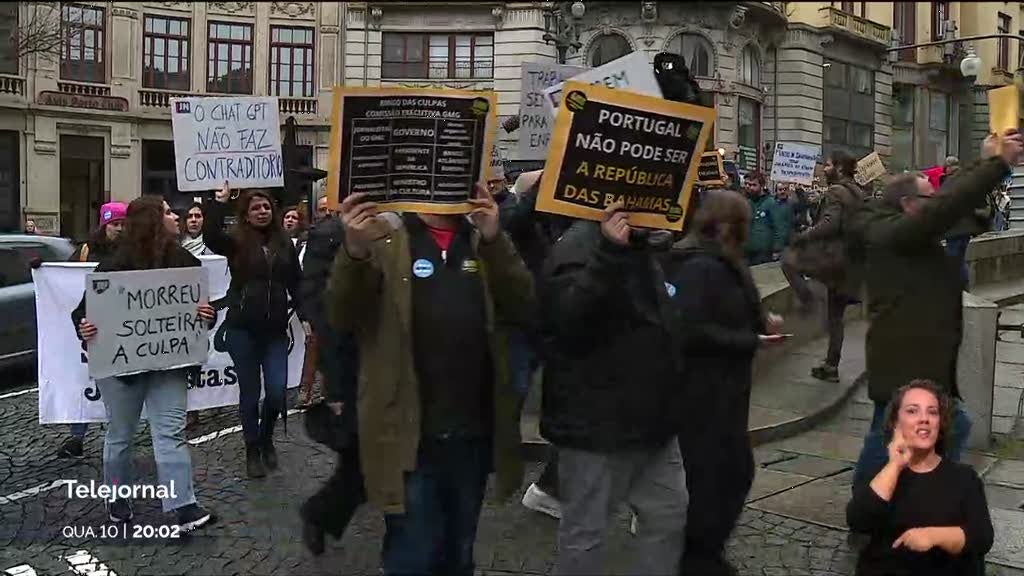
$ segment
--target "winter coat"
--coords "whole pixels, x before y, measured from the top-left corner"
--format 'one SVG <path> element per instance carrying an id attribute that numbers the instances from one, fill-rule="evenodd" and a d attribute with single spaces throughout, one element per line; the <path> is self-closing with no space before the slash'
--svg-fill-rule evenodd
<path id="1" fill-rule="evenodd" d="M 956 380 L 956 360 L 961 337 L 961 285 L 957 261 L 947 256 L 939 241 L 959 219 L 970 212 L 1008 173 L 1010 168 L 1001 158 L 991 158 L 982 161 L 947 184 L 937 196 L 924 202 L 921 212 L 913 217 L 881 200 L 870 201 L 859 214 L 855 228 L 863 238 L 866 250 L 866 278 L 870 324 L 866 340 L 866 355 L 870 398 L 877 403 L 887 403 L 897 388 L 919 378 L 932 380 L 952 394 L 958 395 Z"/>
<path id="2" fill-rule="evenodd" d="M 360 456 L 369 500 L 389 514 L 399 514 L 405 511 L 405 474 L 416 469 L 421 427 L 421 408 L 418 379 L 413 357 L 412 326 L 413 321 L 411 272 L 412 264 L 409 232 L 397 217 L 390 233 L 374 242 L 367 260 L 354 260 L 343 247 L 337 251 L 328 285 L 327 308 L 333 327 L 340 332 L 354 332 L 359 350 L 358 417 Z M 482 242 L 475 230 L 472 239 L 484 288 L 489 344 L 494 374 L 494 406 L 493 463 L 498 476 L 498 494 L 503 498 L 520 487 L 523 467 L 519 457 L 519 397 L 511 383 L 508 370 L 506 329 L 527 322 L 534 299 L 533 279 L 505 234 L 490 243 Z"/>
<path id="3" fill-rule="evenodd" d="M 788 230 L 784 228 L 785 224 L 781 209 L 775 200 L 766 193 L 758 198 L 749 198 L 752 215 L 751 228 L 748 240 L 743 250 L 748 256 L 757 255 L 769 255 L 776 252 L 780 252 L 785 246 L 787 240 Z"/>
<path id="4" fill-rule="evenodd" d="M 977 203 L 972 211 L 963 217 L 945 234 L 946 238 L 972 237 L 991 231 L 996 209 L 996 189 L 988 190 L 983 200 Z M 963 173 L 959 170 L 955 173 L 942 176 L 940 189 L 948 182 L 952 182 Z"/>
<path id="5" fill-rule="evenodd" d="M 855 299 L 860 295 L 863 278 L 863 248 L 860 242 L 850 231 L 858 211 L 865 205 L 865 192 L 851 179 L 845 179 L 829 187 L 822 199 L 816 223 L 793 239 L 792 254 L 787 254 L 787 261 L 791 262 L 795 269 L 820 281 L 827 286 Z"/>
<path id="6" fill-rule="evenodd" d="M 243 329 L 260 338 L 269 338 L 286 335 L 290 315 L 289 311 L 293 308 L 302 320 L 306 318 L 302 308 L 299 288 L 302 272 L 295 247 L 291 241 L 285 241 L 278 251 L 267 251 L 262 245 L 240 246 L 236 240 L 224 232 L 223 222 L 228 209 L 226 203 L 212 202 L 205 207 L 203 234 L 206 245 L 210 250 L 227 258 L 231 273 L 231 280 L 227 296 L 229 307 L 225 322 L 228 328 Z"/>
<path id="7" fill-rule="evenodd" d="M 68 260 L 70 262 L 99 262 L 112 256 L 116 249 L 117 243 L 105 240 L 101 241 L 91 240 L 78 246 Z"/>
<path id="8" fill-rule="evenodd" d="M 577 221 L 556 243 L 546 265 L 540 292 L 544 361 L 541 435 L 557 446 L 600 452 L 659 447 L 675 432 L 667 399 L 678 384 L 678 360 L 669 331 L 668 287 L 650 246 L 621 247 L 605 239 L 597 222 Z"/>

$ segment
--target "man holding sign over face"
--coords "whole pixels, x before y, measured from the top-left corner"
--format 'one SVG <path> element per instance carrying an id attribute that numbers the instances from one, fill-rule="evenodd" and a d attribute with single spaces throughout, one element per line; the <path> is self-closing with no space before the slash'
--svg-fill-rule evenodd
<path id="1" fill-rule="evenodd" d="M 86 296 L 72 315 L 81 339 L 87 343 L 90 374 L 96 378 L 106 410 L 108 421 L 104 445 L 103 483 L 117 494 L 106 503 L 111 522 L 128 522 L 133 516 L 131 495 L 138 494 L 131 471 L 132 445 L 144 404 L 150 424 L 159 482 L 154 493 L 162 499 L 164 512 L 175 512 L 181 531 L 193 530 L 213 520 L 213 515 L 197 505 L 193 489 L 191 463 L 185 436 L 187 396 L 186 371 L 205 362 L 208 343 L 207 332 L 216 316 L 207 299 L 208 285 L 199 260 L 177 244 L 177 217 L 160 197 L 145 195 L 129 204 L 123 240 L 113 255 L 102 260 L 87 280 Z"/>

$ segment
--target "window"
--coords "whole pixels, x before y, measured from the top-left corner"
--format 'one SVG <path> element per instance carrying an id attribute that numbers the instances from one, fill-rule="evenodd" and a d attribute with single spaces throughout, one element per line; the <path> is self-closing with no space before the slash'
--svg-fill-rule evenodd
<path id="1" fill-rule="evenodd" d="M 272 95 L 290 97 L 313 97 L 314 84 L 313 77 L 314 31 L 310 28 L 299 28 L 279 26 L 271 26 L 270 85 Z"/>
<path id="2" fill-rule="evenodd" d="M 915 86 L 910 84 L 894 83 L 892 87 L 893 93 L 893 99 L 892 154 L 890 160 L 891 168 L 895 173 L 907 170 L 917 165 L 914 159 L 913 145 L 914 139 Z"/>
<path id="3" fill-rule="evenodd" d="M 143 56 L 143 87 L 150 88 L 181 90 L 189 90 L 190 86 L 189 68 L 190 30 L 190 20 L 146 15 L 144 21 Z"/>
<path id="4" fill-rule="evenodd" d="M 618 34 L 607 34 L 601 36 L 595 40 L 590 50 L 590 63 L 591 67 L 596 67 L 615 60 L 632 52 L 633 50 L 626 38 Z"/>
<path id="5" fill-rule="evenodd" d="M 894 28 L 898 35 L 900 45 L 910 45 L 916 43 L 916 35 L 915 31 L 916 23 L 916 2 L 896 2 L 893 4 L 894 10 Z M 912 62 L 916 60 L 916 49 L 901 50 L 898 54 L 900 60 Z"/>
<path id="6" fill-rule="evenodd" d="M 105 43 L 105 16 L 103 8 L 71 4 L 63 4 L 61 10 L 61 21 L 63 36 L 60 77 L 65 79 L 101 83 L 105 81 L 104 49 Z"/>
<path id="7" fill-rule="evenodd" d="M 943 38 L 945 31 L 946 22 L 950 19 L 950 11 L 949 2 L 932 2 L 931 27 L 932 40 L 939 40 Z"/>
<path id="8" fill-rule="evenodd" d="M 0 73 L 11 74 L 17 74 L 19 66 L 18 59 L 17 38 L 19 2 L 13 2 L 0 4 Z"/>
<path id="9" fill-rule="evenodd" d="M 758 152 L 761 146 L 760 139 L 761 131 L 760 104 L 754 100 L 740 97 L 738 101 L 738 148 L 741 152 L 739 169 L 749 172 L 759 169 Z"/>
<path id="10" fill-rule="evenodd" d="M 209 22 L 208 27 L 209 33 L 207 75 L 207 91 L 217 93 L 252 94 L 252 25 L 235 23 Z"/>
<path id="11" fill-rule="evenodd" d="M 163 196 L 174 209 L 181 208 L 183 204 L 192 204 L 192 194 L 178 194 L 176 175 L 174 146 L 172 141 L 150 140 L 142 140 L 142 188 L 139 194 L 154 194 Z"/>
<path id="12" fill-rule="evenodd" d="M 437 79 L 491 79 L 493 75 L 494 52 L 493 48 L 493 34 L 429 34 L 385 32 L 383 36 L 382 77 L 388 79 L 424 78 Z"/>
<path id="13" fill-rule="evenodd" d="M 741 52 L 741 82 L 749 86 L 758 87 L 760 83 L 759 76 L 759 60 L 757 51 L 754 47 L 749 45 Z"/>
<path id="14" fill-rule="evenodd" d="M 854 2 L 840 2 L 840 10 L 848 13 L 853 14 L 854 10 Z"/>
<path id="15" fill-rule="evenodd" d="M 950 119 L 949 94 L 935 91 L 929 91 L 929 105 L 928 156 L 927 160 L 929 164 L 937 164 L 943 161 L 947 155 L 947 147 Z"/>
<path id="16" fill-rule="evenodd" d="M 999 38 L 998 42 L 997 69 L 1004 71 L 1009 71 L 1009 39 L 1005 38 Z M 1010 16 L 1003 13 L 998 13 L 998 28 L 997 32 L 1001 34 L 1008 34 L 1011 28 L 1012 20 Z"/>
<path id="17" fill-rule="evenodd" d="M 667 50 L 683 56 L 688 68 L 693 76 L 711 77 L 713 64 L 713 51 L 711 45 L 704 37 L 693 34 L 682 34 L 671 40 Z"/>
<path id="18" fill-rule="evenodd" d="M 826 61 L 823 107 L 823 154 L 829 154 L 835 148 L 845 149 L 859 158 L 870 153 L 873 149 L 874 115 L 874 76 L 871 70 L 836 61 Z"/>

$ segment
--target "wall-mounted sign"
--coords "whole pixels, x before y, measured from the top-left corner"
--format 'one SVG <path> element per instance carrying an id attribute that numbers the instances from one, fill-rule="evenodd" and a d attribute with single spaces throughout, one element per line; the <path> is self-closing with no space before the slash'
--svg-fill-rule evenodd
<path id="1" fill-rule="evenodd" d="M 43 105 L 113 111 L 125 112 L 129 111 L 129 104 L 126 98 L 113 96 L 72 94 L 53 91 L 41 91 L 37 96 L 37 102 Z"/>

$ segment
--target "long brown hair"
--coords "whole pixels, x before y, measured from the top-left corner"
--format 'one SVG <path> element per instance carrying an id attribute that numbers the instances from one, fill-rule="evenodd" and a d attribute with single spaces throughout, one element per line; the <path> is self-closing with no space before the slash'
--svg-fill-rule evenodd
<path id="1" fill-rule="evenodd" d="M 265 246 L 271 254 L 275 255 L 289 249 L 291 242 L 282 229 L 282 215 L 272 194 L 268 191 L 261 189 L 249 189 L 242 192 L 239 197 L 237 221 L 232 230 L 232 235 L 238 248 L 237 255 L 231 263 L 233 275 L 239 275 L 244 276 L 250 264 L 252 248 Z M 269 224 L 262 230 L 253 227 L 248 220 L 248 214 L 251 202 L 259 198 L 267 200 L 271 207 L 271 215 Z"/>
<path id="2" fill-rule="evenodd" d="M 124 228 L 118 243 L 118 260 L 134 269 L 151 269 L 164 267 L 168 261 L 168 257 L 177 246 L 177 240 L 174 234 L 167 230 L 164 223 L 164 199 L 157 195 L 143 195 L 129 203 Z"/>
<path id="3" fill-rule="evenodd" d="M 717 189 L 706 191 L 694 216 L 691 234 L 701 241 L 719 243 L 728 256 L 742 261 L 742 247 L 746 241 L 751 221 L 751 213 L 749 202 L 740 194 L 732 190 Z M 730 246 L 721 243 L 720 230 L 723 225 L 728 226 Z"/>

